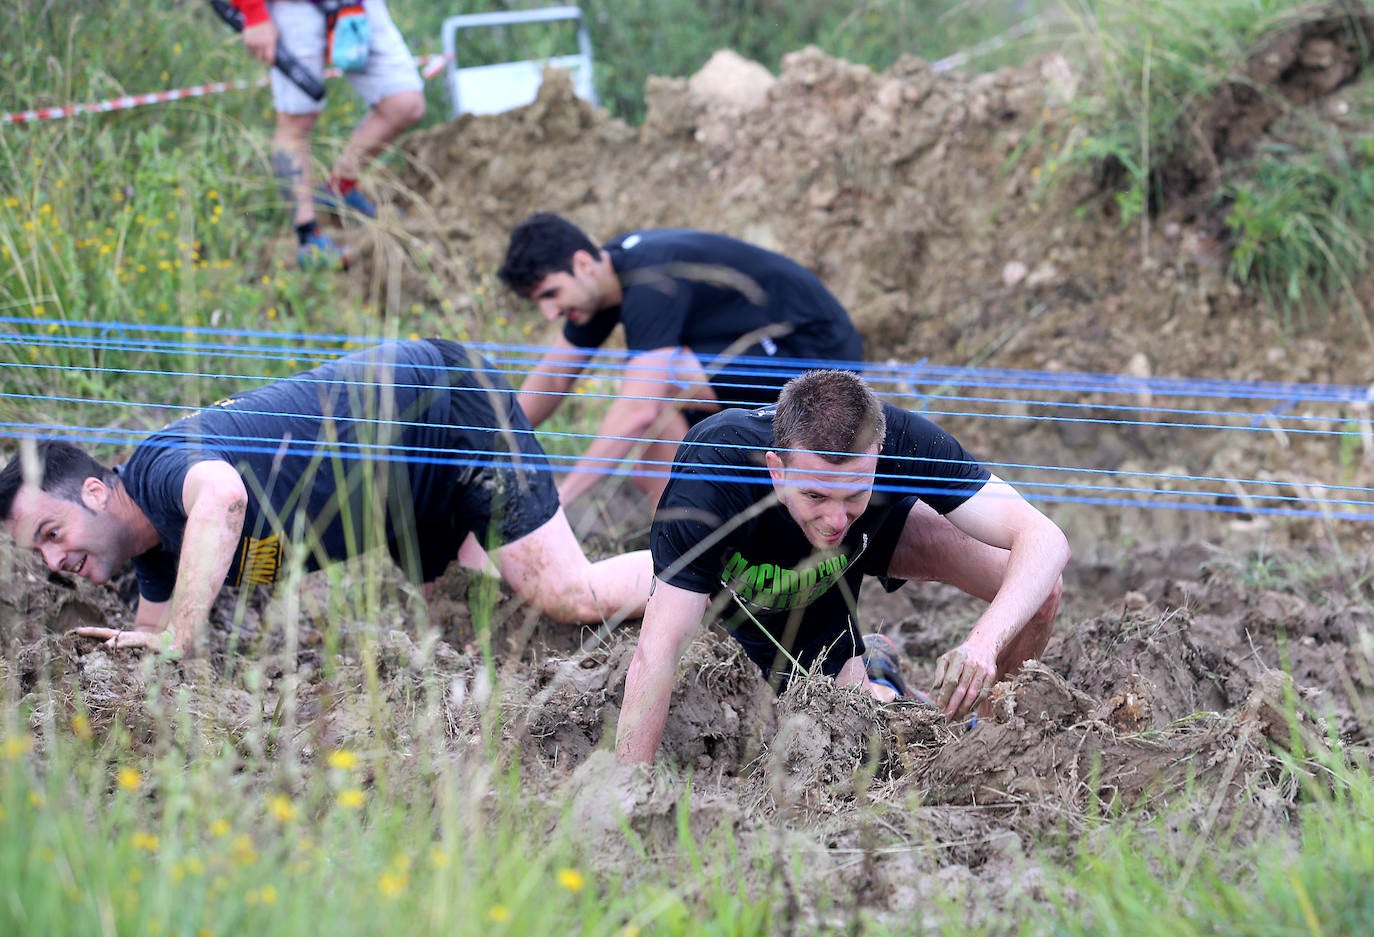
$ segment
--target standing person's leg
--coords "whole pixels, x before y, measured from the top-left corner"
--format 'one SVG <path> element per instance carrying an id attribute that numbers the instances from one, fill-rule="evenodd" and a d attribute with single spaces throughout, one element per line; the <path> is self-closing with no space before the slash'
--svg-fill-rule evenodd
<path id="1" fill-rule="evenodd" d="M 313 175 L 310 154 L 310 139 L 318 114 L 294 114 L 277 111 L 276 127 L 272 142 L 272 168 L 281 193 L 291 210 L 292 223 L 296 228 L 317 222 L 313 201 Z"/>
<path id="2" fill-rule="evenodd" d="M 425 112 L 423 82 L 406 42 L 391 18 L 385 0 L 363 0 L 371 37 L 367 63 L 362 71 L 349 74 L 350 83 L 368 107 L 368 113 L 354 131 L 334 167 L 329 184 L 330 189 L 355 210 L 375 218 L 375 207 L 360 195 L 350 196 L 356 189 L 357 178 L 368 163 L 403 133 L 422 119 Z"/>
<path id="3" fill-rule="evenodd" d="M 1001 586 L 1009 554 L 1005 550 L 987 545 L 967 535 L 924 503 L 917 501 L 908 514 L 888 568 L 888 575 L 895 579 L 945 582 L 985 601 L 991 601 Z M 1027 623 L 998 655 L 998 679 L 1015 673 L 1026 660 L 1039 657 L 1047 645 L 1059 607 L 1062 585 L 1057 587 Z"/>
<path id="4" fill-rule="evenodd" d="M 274 107 L 277 114 L 271 154 L 272 169 L 283 198 L 287 202 L 300 247 L 298 261 L 302 267 L 341 267 L 347 264 L 347 256 L 319 231 L 313 199 L 314 186 L 311 153 L 311 136 L 325 102 L 314 100 L 274 68 L 270 78 Z M 311 73 L 323 80 L 325 60 L 326 27 L 324 14 L 316 4 L 302 0 L 269 0 L 268 11 L 279 31 L 280 43 Z"/>

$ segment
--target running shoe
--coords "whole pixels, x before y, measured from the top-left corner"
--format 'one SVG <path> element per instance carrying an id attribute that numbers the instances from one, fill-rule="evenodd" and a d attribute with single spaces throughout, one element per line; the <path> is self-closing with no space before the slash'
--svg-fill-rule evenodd
<path id="1" fill-rule="evenodd" d="M 912 688 L 903 677 L 900 667 L 901 653 L 893 641 L 885 635 L 876 633 L 863 636 L 865 650 L 863 655 L 867 676 L 871 682 L 889 686 L 897 693 L 899 698 L 921 703 L 932 708 L 938 708 L 928 695 Z"/>
<path id="2" fill-rule="evenodd" d="M 370 200 L 356 187 L 341 195 L 326 183 L 322 183 L 316 191 L 313 201 L 316 206 L 337 215 L 351 212 L 372 219 L 377 218 L 377 209 L 374 203 Z"/>
<path id="3" fill-rule="evenodd" d="M 349 263 L 349 258 L 347 252 L 334 243 L 327 235 L 316 231 L 303 242 L 298 249 L 298 265 L 303 270 L 347 270 Z"/>

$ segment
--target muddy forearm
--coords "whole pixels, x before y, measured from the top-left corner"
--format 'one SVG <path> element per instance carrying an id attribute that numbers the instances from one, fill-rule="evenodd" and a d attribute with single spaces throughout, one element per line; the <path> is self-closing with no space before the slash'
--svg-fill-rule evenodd
<path id="1" fill-rule="evenodd" d="M 226 578 L 242 533 L 247 509 L 247 494 L 241 478 L 228 463 L 213 460 L 199 463 L 190 470 L 183 485 L 183 504 L 188 514 L 179 556 L 176 585 L 166 611 L 165 627 L 171 631 L 176 648 L 191 654 L 198 650 L 211 607 Z"/>
<path id="2" fill-rule="evenodd" d="M 623 763 L 651 763 L 660 743 L 667 717 L 675 668 L 667 668 L 650 664 L 637 650 L 627 675 L 625 697 L 617 727 L 616 742 L 616 758 Z"/>
<path id="3" fill-rule="evenodd" d="M 660 743 L 667 718 L 678 663 L 697 630 L 709 601 L 708 595 L 689 592 L 656 580 L 652 587 L 638 643 L 627 675 L 625 692 L 616 735 L 616 757 L 623 763 L 651 763 Z"/>

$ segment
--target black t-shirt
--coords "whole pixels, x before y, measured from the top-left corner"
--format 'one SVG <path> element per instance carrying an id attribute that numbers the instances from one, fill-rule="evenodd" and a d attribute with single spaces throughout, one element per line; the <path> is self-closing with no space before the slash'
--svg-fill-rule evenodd
<path id="1" fill-rule="evenodd" d="M 740 354 L 768 358 L 862 361 L 862 343 L 845 309 L 812 272 L 787 257 L 724 235 L 679 229 L 655 229 L 626 233 L 604 245 L 622 285 L 622 305 L 600 311 L 584 326 L 566 323 L 563 336 L 573 345 L 587 349 L 601 346 L 618 323 L 624 324 L 626 345 L 631 353 L 678 346 L 688 347 L 706 364 L 744 334 L 771 324 L 785 323 L 790 333 L 761 341 Z"/>
<path id="2" fill-rule="evenodd" d="M 763 456 L 773 445 L 773 408 L 722 411 L 690 431 L 680 448 L 650 531 L 655 574 L 664 581 L 688 591 L 711 594 L 721 602 L 722 619 L 767 672 L 773 656 L 769 642 L 743 611 L 747 609 L 806 666 L 824 654 L 825 671 L 831 673 L 863 648 L 855 640 L 857 595 L 864 574 L 886 576 L 903 520 L 917 497 L 942 515 L 950 512 L 980 490 L 991 474 L 954 438 L 924 417 L 884 404 L 888 431 L 879 455 L 871 501 L 837 548 L 818 554 L 774 493 Z"/>
<path id="3" fill-rule="evenodd" d="M 424 578 L 433 578 L 456 552 L 471 523 L 481 524 L 494 509 L 491 489 L 517 484 L 538 494 L 534 508 L 509 491 L 516 509 L 502 513 L 503 533 L 513 540 L 547 520 L 558 507 L 547 464 L 502 373 L 455 343 L 429 340 L 388 344 L 334 360 L 306 372 L 234 396 L 170 425 L 142 442 L 118 474 L 160 536 L 161 546 L 134 559 L 142 596 L 149 601 L 166 601 L 172 593 L 186 520 L 181 491 L 189 468 L 204 460 L 221 460 L 233 465 L 244 479 L 248 501 L 243 533 L 225 583 L 235 586 L 275 582 L 292 544 L 303 546 L 306 570 L 383 545 L 374 535 L 379 529 L 397 560 L 418 541 Z M 491 483 L 493 463 L 504 462 L 508 473 Z"/>

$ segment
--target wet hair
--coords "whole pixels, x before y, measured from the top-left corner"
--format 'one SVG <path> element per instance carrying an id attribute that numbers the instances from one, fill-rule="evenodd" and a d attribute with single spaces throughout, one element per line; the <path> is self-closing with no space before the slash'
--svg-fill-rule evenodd
<path id="1" fill-rule="evenodd" d="M 852 372 L 840 370 L 814 370 L 789 380 L 780 393 L 774 418 L 775 449 L 786 464 L 789 460 L 789 452 L 801 450 L 816 453 L 828 462 L 839 463 L 863 454 L 876 442 L 880 447 L 885 437 L 886 423 L 881 402 L 860 376 Z"/>
<path id="2" fill-rule="evenodd" d="M 83 450 L 69 443 L 57 440 L 41 440 L 36 442 L 36 458 L 41 474 L 38 484 L 41 490 L 69 501 L 80 503 L 82 487 L 86 478 L 93 477 L 113 486 L 117 478 L 113 470 L 101 464 Z M 16 495 L 24 482 L 24 458 L 21 450 L 0 472 L 0 521 L 9 521 Z"/>
<path id="3" fill-rule="evenodd" d="M 522 296 L 527 296 L 548 275 L 559 272 L 571 273 L 574 254 L 581 249 L 597 259 L 602 251 L 583 231 L 571 222 L 554 213 L 542 212 L 530 216 L 515 227 L 511 234 L 505 259 L 496 276 L 510 289 Z"/>

